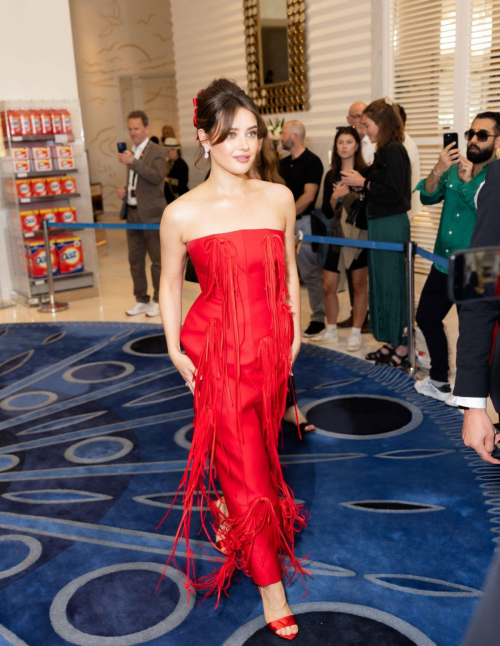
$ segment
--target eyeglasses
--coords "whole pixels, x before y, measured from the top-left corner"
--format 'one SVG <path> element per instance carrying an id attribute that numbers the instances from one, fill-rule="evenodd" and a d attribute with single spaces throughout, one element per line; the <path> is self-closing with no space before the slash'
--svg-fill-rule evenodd
<path id="1" fill-rule="evenodd" d="M 356 129 L 355 126 L 351 125 L 346 125 L 348 126 L 340 126 L 336 127 L 336 130 L 339 131 L 354 130 Z"/>
<path id="2" fill-rule="evenodd" d="M 475 135 L 479 142 L 486 142 L 489 137 L 495 137 L 498 135 L 488 133 L 485 129 L 477 130 L 470 129 L 464 133 L 465 138 L 467 141 L 471 141 Z"/>

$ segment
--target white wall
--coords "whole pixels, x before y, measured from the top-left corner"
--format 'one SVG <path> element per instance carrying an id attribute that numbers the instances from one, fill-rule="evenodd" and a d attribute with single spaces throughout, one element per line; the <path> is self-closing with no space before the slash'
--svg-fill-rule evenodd
<path id="1" fill-rule="evenodd" d="M 2 16 L 2 34 L 0 40 L 0 100 L 49 100 L 78 99 L 78 89 L 76 75 L 68 0 L 0 0 L 0 16 Z M 5 236 L 5 226 L 6 210 L 2 207 L 0 213 L 0 301 L 9 302 L 11 287 Z"/>
<path id="2" fill-rule="evenodd" d="M 143 109 L 150 118 L 151 134 L 160 137 L 162 125 L 168 124 L 176 128 L 177 123 L 171 17 L 169 0 L 70 0 L 77 69 L 91 180 L 102 184 L 105 211 L 119 210 L 120 204 L 116 194 L 117 188 L 123 187 L 126 179 L 126 169 L 118 162 L 116 146 L 117 141 L 129 141 L 126 129 L 126 104 L 130 103 L 127 88 L 142 86 L 142 92 L 135 92 L 134 109 Z"/>
<path id="3" fill-rule="evenodd" d="M 304 112 L 279 115 L 289 119 L 300 119 L 306 126 L 308 146 L 321 157 L 326 169 L 328 162 L 328 152 L 332 145 L 336 126 L 344 124 L 349 105 L 356 100 L 369 101 L 372 97 L 372 0 L 308 0 L 306 9 L 308 25 L 308 54 L 310 109 Z M 245 90 L 247 86 L 243 16 L 243 3 L 232 0 L 209 1 L 205 0 L 171 0 L 175 60 L 181 137 L 185 159 L 190 162 L 196 149 L 194 140 L 195 132 L 192 123 L 192 99 L 200 88 L 205 87 L 216 77 L 227 76 L 233 79 Z M 192 170 L 191 187 L 200 180 L 201 174 Z"/>
<path id="4" fill-rule="evenodd" d="M 59 100 L 66 99 L 78 99 L 78 94 L 68 0 L 0 0 L 0 16 L 2 16 L 2 34 L 0 40 L 0 99 L 6 100 L 49 99 Z"/>

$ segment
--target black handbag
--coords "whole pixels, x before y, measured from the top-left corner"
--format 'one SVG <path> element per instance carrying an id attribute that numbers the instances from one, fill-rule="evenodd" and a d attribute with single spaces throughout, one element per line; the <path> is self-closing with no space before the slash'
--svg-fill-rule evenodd
<path id="1" fill-rule="evenodd" d="M 346 219 L 346 222 L 362 230 L 367 230 L 367 223 L 366 204 L 364 198 L 364 196 L 360 196 L 359 199 L 355 200 L 352 204 L 348 215 Z"/>
<path id="2" fill-rule="evenodd" d="M 186 264 L 185 277 L 184 277 L 186 281 L 195 283 L 199 283 L 199 282 L 194 265 L 191 259 L 188 254 Z"/>

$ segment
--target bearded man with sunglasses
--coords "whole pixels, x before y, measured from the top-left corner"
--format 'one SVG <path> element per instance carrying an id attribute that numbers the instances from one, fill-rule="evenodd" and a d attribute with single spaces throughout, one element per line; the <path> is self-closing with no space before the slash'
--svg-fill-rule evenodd
<path id="1" fill-rule="evenodd" d="M 476 193 L 485 180 L 488 165 L 496 159 L 496 149 L 500 147 L 500 112 L 484 112 L 477 115 L 465 136 L 467 143 L 466 157 L 453 143 L 443 149 L 436 164 L 427 178 L 420 181 L 415 189 L 420 191 L 422 205 L 432 205 L 443 201 L 442 213 L 434 250 L 435 254 L 447 258 L 456 250 L 469 248 L 476 221 Z M 457 405 L 448 380 L 448 345 L 443 322 L 452 305 L 448 297 L 447 282 L 448 266 L 433 264 L 421 294 L 416 317 L 416 321 L 425 337 L 431 362 L 430 377 L 415 383 L 415 388 L 421 394 L 442 401 L 451 406 Z"/>

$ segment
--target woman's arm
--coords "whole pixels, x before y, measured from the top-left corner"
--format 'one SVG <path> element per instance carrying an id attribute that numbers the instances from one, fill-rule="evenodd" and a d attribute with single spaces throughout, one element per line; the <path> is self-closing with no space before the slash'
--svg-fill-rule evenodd
<path id="1" fill-rule="evenodd" d="M 180 339 L 182 308 L 182 289 L 185 264 L 187 255 L 186 246 L 182 240 L 181 221 L 181 208 L 178 203 L 174 202 L 165 209 L 160 226 L 161 256 L 161 271 L 159 297 L 160 310 L 170 359 L 190 388 L 194 393 L 195 366 L 189 358 L 181 352 Z"/>
<path id="2" fill-rule="evenodd" d="M 289 296 L 289 303 L 292 309 L 292 313 L 294 329 L 294 337 L 292 345 L 292 366 L 294 363 L 300 350 L 301 342 L 300 315 L 300 287 L 296 262 L 295 239 L 295 205 L 292 193 L 287 190 L 287 194 L 284 201 L 285 217 L 285 254 L 286 276 L 286 283 Z"/>

